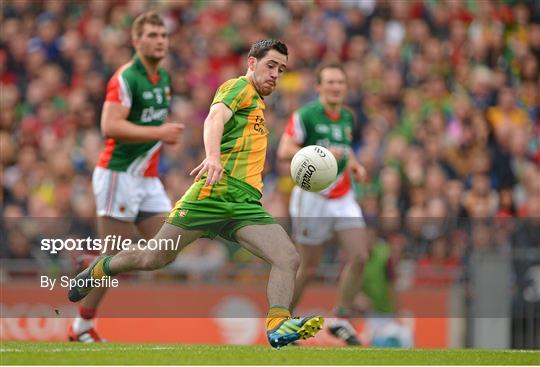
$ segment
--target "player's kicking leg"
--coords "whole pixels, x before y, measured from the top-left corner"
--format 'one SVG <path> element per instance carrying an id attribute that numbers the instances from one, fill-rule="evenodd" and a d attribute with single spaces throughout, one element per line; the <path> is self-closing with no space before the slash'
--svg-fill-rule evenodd
<path id="1" fill-rule="evenodd" d="M 299 256 L 292 242 L 282 227 L 277 224 L 266 224 L 264 225 L 251 225 L 243 227 L 236 231 L 235 236 L 238 242 L 246 249 L 268 262 L 271 266 L 267 290 L 267 295 L 270 307 L 266 322 L 267 335 L 270 345 L 275 348 L 280 348 L 298 340 L 312 337 L 322 328 L 324 321 L 323 317 L 317 316 L 298 318 L 292 318 L 289 309 L 293 296 L 295 279 L 300 260 Z"/>
<path id="2" fill-rule="evenodd" d="M 106 256 L 98 258 L 87 268 L 76 276 L 76 281 L 89 286 L 85 287 L 74 287 L 69 290 L 68 298 L 74 303 L 83 299 L 94 289 L 93 284 L 90 280 L 101 279 L 108 276 L 114 276 L 126 272 L 139 270 L 140 271 L 149 271 L 159 269 L 174 261 L 179 251 L 202 235 L 202 231 L 190 231 L 165 222 L 154 238 L 158 241 L 161 239 L 172 239 L 175 241 L 180 238 L 178 249 L 168 249 L 156 250 L 142 249 L 135 247 L 131 249 L 121 251 L 113 256 Z"/>

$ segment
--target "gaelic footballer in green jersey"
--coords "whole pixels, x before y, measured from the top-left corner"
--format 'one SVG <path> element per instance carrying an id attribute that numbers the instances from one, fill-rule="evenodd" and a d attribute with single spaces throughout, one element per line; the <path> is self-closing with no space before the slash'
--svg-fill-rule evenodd
<path id="1" fill-rule="evenodd" d="M 93 183 L 96 200 L 97 212 L 98 216 L 107 216 L 124 221 L 136 221 L 140 212 L 151 213 L 164 213 L 170 210 L 171 204 L 161 182 L 158 177 L 158 165 L 163 142 L 158 140 L 138 143 L 126 142 L 113 138 L 108 138 L 93 175 Z M 128 121 L 136 125 L 149 126 L 158 126 L 163 124 L 167 116 L 170 99 L 170 79 L 168 73 L 160 67 L 155 77 L 149 77 L 144 66 L 136 55 L 133 60 L 121 67 L 110 80 L 107 87 L 106 101 L 120 104 L 129 109 Z"/>
<path id="2" fill-rule="evenodd" d="M 96 205 L 99 237 L 104 238 L 109 235 L 121 236 L 125 238 L 142 237 L 147 239 L 152 237 L 160 227 L 164 215 L 170 210 L 171 204 L 162 184 L 157 176 L 157 169 L 161 144 L 177 144 L 184 125 L 177 123 L 164 123 L 170 99 L 169 75 L 158 65 L 168 52 L 169 38 L 163 19 L 156 12 L 150 11 L 141 14 L 134 20 L 131 31 L 132 43 L 137 53 L 133 60 L 120 68 L 108 83 L 106 97 L 101 116 L 101 132 L 108 138 L 92 177 L 92 183 Z M 69 332 L 70 341 L 93 342 L 102 341 L 94 328 L 92 320 L 107 289 L 102 287 L 97 289 L 81 303 L 78 316 L 74 321 Z M 113 254 L 120 250 L 108 248 L 106 253 Z"/>
<path id="3" fill-rule="evenodd" d="M 292 115 L 284 133 L 292 138 L 299 146 L 316 145 L 339 149 L 342 153 L 338 160 L 338 175 L 336 180 L 329 188 L 319 193 L 308 193 L 296 187 L 292 191 L 290 206 L 290 214 L 293 219 L 293 238 L 301 244 L 310 245 L 319 245 L 331 237 L 334 231 L 364 226 L 361 209 L 356 202 L 352 188 L 351 175 L 348 166 L 352 142 L 352 132 L 354 125 L 354 117 L 348 108 L 342 107 L 334 117 L 329 115 L 320 101 L 314 101 L 302 107 Z M 318 217 L 317 220 L 305 219 L 308 217 Z M 333 220 L 321 219 L 329 217 L 335 218 Z"/>
<path id="4" fill-rule="evenodd" d="M 314 276 L 319 265 L 321 253 L 320 246 L 335 234 L 346 255 L 346 261 L 340 279 L 340 293 L 336 308 L 337 319 L 330 323 L 328 331 L 349 345 L 358 345 L 359 341 L 353 326 L 345 317 L 353 314 L 355 296 L 361 285 L 362 269 L 368 254 L 363 238 L 365 225 L 360 207 L 356 201 L 352 186 L 351 176 L 360 181 L 366 172 L 356 160 L 352 150 L 354 122 L 353 114 L 344 104 L 347 94 L 347 86 L 345 72 L 340 64 L 328 64 L 320 67 L 317 72 L 317 89 L 320 99 L 305 105 L 293 114 L 282 137 L 278 151 L 279 159 L 290 160 L 301 147 L 309 145 L 321 145 L 327 147 L 338 159 L 338 177 L 332 185 L 321 193 L 308 192 L 296 187 L 292 190 L 289 209 L 292 222 L 293 238 L 298 244 L 303 261 L 297 274 L 292 308 L 298 303 L 306 286 Z"/>
<path id="5" fill-rule="evenodd" d="M 106 101 L 119 103 L 130 109 L 127 120 L 138 125 L 154 126 L 161 125 L 166 119 L 171 96 L 170 89 L 170 76 L 163 68 L 158 68 L 159 74 L 154 78 L 149 77 L 144 66 L 136 55 L 133 60 L 121 67 L 110 80 L 107 87 Z M 108 138 L 97 165 L 115 171 L 127 172 L 136 176 L 154 177 L 158 176 L 157 167 L 162 145 L 162 141 L 153 141 L 142 143 L 125 143 L 112 138 Z"/>
<path id="6" fill-rule="evenodd" d="M 294 112 L 289 121 L 285 130 L 285 134 L 290 135 L 299 146 L 318 145 L 328 148 L 334 147 L 340 149 L 343 153 L 338 160 L 338 175 L 336 181 L 328 188 L 321 193 L 329 198 L 337 198 L 342 196 L 352 189 L 351 183 L 350 172 L 346 169 L 348 162 L 352 143 L 353 131 L 355 121 L 352 112 L 345 107 L 340 110 L 339 115 L 331 116 L 325 112 L 325 108 L 320 101 L 313 101 Z"/>

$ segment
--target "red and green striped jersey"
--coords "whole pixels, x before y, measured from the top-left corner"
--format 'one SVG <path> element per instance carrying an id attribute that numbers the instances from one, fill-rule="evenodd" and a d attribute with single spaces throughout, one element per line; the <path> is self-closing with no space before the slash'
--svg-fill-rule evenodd
<path id="1" fill-rule="evenodd" d="M 268 130 L 266 126 L 263 112 L 265 108 L 263 100 L 249 80 L 244 76 L 229 80 L 220 86 L 215 95 L 212 104 L 223 103 L 233 112 L 231 119 L 225 124 L 223 136 L 221 142 L 221 162 L 226 174 L 245 182 L 262 192 L 262 172 L 264 167 L 266 156 Z"/>
<path id="2" fill-rule="evenodd" d="M 336 198 L 345 195 L 351 188 L 351 180 L 349 171 L 345 169 L 349 159 L 349 152 L 351 151 L 353 132 L 355 121 L 353 114 L 349 109 L 342 107 L 338 115 L 334 116 L 330 116 L 321 102 L 317 100 L 305 105 L 298 110 L 294 112 L 289 121 L 285 130 L 285 134 L 290 135 L 299 146 L 318 145 L 329 148 L 334 147 L 344 150 L 342 156 L 338 163 L 338 173 L 337 180 L 327 189 L 320 193 L 331 198 Z"/>
<path id="3" fill-rule="evenodd" d="M 159 68 L 156 77 L 149 77 L 145 68 L 136 55 L 133 60 L 119 68 L 112 77 L 107 86 L 106 101 L 118 103 L 129 108 L 129 114 L 127 120 L 137 125 L 150 126 L 161 125 L 167 117 L 170 98 L 170 78 L 168 74 L 163 68 Z M 162 144 L 161 141 L 151 141 L 143 143 L 130 143 L 108 138 L 97 165 L 115 171 L 127 172 L 137 176 L 158 176 L 157 168 Z"/>

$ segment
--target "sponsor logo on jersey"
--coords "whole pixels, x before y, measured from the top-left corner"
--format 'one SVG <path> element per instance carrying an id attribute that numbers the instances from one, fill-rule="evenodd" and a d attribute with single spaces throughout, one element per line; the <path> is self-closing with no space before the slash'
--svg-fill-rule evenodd
<path id="1" fill-rule="evenodd" d="M 261 116 L 256 116 L 255 121 L 255 122 L 253 125 L 253 129 L 255 132 L 256 133 L 262 135 L 267 135 L 269 132 L 265 124 L 265 119 Z"/>
<path id="2" fill-rule="evenodd" d="M 146 108 L 142 111 L 141 118 L 142 123 L 146 123 L 154 121 L 164 121 L 166 117 L 168 112 L 167 108 L 158 109 L 154 109 L 154 107 L 148 107 L 150 108 Z"/>
<path id="3" fill-rule="evenodd" d="M 153 99 L 154 96 L 152 92 L 150 91 L 144 91 L 143 94 L 143 98 L 144 100 L 148 100 Z"/>
<path id="4" fill-rule="evenodd" d="M 324 134 L 328 133 L 330 129 L 328 125 L 322 124 L 316 124 L 315 127 L 315 131 L 318 133 Z"/>

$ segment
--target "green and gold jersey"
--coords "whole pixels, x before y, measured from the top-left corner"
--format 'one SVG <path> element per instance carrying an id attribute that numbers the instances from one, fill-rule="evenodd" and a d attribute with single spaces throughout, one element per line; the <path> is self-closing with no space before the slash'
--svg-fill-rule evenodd
<path id="1" fill-rule="evenodd" d="M 211 104 L 224 103 L 233 113 L 231 119 L 225 124 L 221 144 L 221 163 L 226 174 L 237 179 L 245 182 L 262 192 L 262 174 L 266 156 L 268 130 L 266 126 L 263 112 L 265 108 L 263 100 L 249 80 L 244 76 L 229 80 L 220 86 Z"/>

